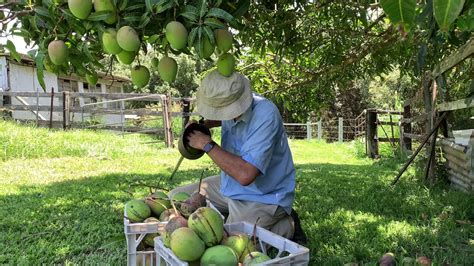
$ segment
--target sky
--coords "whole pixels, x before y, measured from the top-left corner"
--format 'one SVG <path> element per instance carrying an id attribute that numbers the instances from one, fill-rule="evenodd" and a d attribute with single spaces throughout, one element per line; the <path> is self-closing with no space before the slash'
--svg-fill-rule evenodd
<path id="1" fill-rule="evenodd" d="M 0 37 L 0 44 L 6 44 L 7 40 L 11 40 L 15 45 L 17 52 L 24 54 L 33 49 L 34 48 L 27 46 L 22 37 L 16 36 L 10 36 L 6 37 Z M 8 31 L 9 31 L 14 22 L 13 20 L 10 24 L 9 22 Z"/>

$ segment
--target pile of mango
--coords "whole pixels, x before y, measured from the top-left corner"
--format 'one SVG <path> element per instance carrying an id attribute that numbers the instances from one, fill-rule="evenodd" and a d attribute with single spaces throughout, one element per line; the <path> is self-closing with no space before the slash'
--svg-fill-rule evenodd
<path id="1" fill-rule="evenodd" d="M 237 265 L 241 263 L 245 265 L 255 265 L 271 259 L 266 254 L 259 252 L 249 236 L 241 232 L 227 232 L 224 228 L 224 220 L 220 213 L 207 205 L 205 196 L 197 192 L 190 195 L 184 192 L 175 193 L 171 199 L 162 191 L 157 191 L 142 199 L 134 199 L 125 204 L 125 216 L 133 223 L 166 222 L 164 230 L 158 233 L 146 235 L 143 241 L 145 245 L 153 247 L 155 238 L 160 235 L 164 245 L 170 249 L 180 260 L 188 262 L 192 265 Z"/>

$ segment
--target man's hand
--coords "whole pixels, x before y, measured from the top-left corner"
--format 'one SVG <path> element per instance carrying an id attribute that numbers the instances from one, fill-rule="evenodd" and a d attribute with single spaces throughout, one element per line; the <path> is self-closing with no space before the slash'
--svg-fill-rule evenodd
<path id="1" fill-rule="evenodd" d="M 188 142 L 189 146 L 194 147 L 192 148 L 203 150 L 204 146 L 210 142 L 212 141 L 211 137 L 199 131 L 195 130 L 194 131 L 190 133 L 187 137 Z"/>

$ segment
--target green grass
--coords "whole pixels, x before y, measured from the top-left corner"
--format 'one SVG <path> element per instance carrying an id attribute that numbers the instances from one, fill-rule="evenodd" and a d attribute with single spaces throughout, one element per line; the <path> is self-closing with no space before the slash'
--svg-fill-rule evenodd
<path id="1" fill-rule="evenodd" d="M 123 137 L 104 132 L 84 131 L 61 132 L 16 125 L 10 122 L 0 122 L 0 143 L 5 151 L 0 164 L 0 258 L 0 264 L 99 264 L 126 265 L 126 245 L 123 233 L 123 205 L 131 196 L 126 191 L 132 192 L 136 198 L 146 195 L 149 189 L 143 183 L 169 188 L 197 180 L 201 174 L 210 175 L 218 171 L 207 157 L 194 161 L 184 161 L 173 182 L 165 182 L 180 155 L 176 150 L 164 149 L 161 144 L 145 145 L 151 138 L 132 135 Z M 400 260 L 404 256 L 415 257 L 421 255 L 429 256 L 437 266 L 447 261 L 453 265 L 472 265 L 474 261 L 474 197 L 441 186 L 425 187 L 414 177 L 415 170 L 411 169 L 394 188 L 388 185 L 401 165 L 401 160 L 390 158 L 373 161 L 360 156 L 360 144 L 330 144 L 291 140 L 291 146 L 297 169 L 297 195 L 294 207 L 298 210 L 304 227 L 310 238 L 311 265 L 340 265 L 350 262 L 375 265 L 380 256 L 389 251 L 394 252 Z"/>

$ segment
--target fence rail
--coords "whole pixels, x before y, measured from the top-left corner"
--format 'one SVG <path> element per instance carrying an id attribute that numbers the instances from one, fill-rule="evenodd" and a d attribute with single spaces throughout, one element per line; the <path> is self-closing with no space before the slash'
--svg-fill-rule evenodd
<path id="1" fill-rule="evenodd" d="M 8 113 L 17 120 L 34 120 L 39 125 L 48 125 L 52 127 L 62 127 L 66 129 L 73 127 L 117 130 L 125 134 L 133 133 L 156 134 L 163 134 L 166 146 L 173 146 L 172 117 L 180 117 L 187 121 L 188 117 L 197 114 L 189 111 L 189 106 L 192 98 L 174 98 L 159 94 L 129 93 L 110 93 L 94 92 L 84 93 L 64 91 L 55 93 L 52 88 L 50 92 L 22 92 L 0 91 L 0 112 Z M 149 105 L 155 105 L 152 107 L 133 107 L 137 105 L 124 106 L 126 102 L 138 102 Z M 161 126 L 143 127 L 148 121 L 163 121 Z M 97 123 L 90 120 L 96 117 L 107 118 L 112 121 Z M 172 106 L 179 102 L 183 104 L 181 111 L 173 110 Z M 76 120 L 79 115 L 80 121 Z"/>

